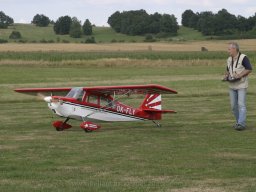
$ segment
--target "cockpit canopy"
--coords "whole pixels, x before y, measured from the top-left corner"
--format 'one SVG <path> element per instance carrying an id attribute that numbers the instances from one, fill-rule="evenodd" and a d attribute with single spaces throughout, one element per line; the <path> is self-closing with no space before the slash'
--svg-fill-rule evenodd
<path id="1" fill-rule="evenodd" d="M 77 87 L 73 88 L 72 88 L 68 94 L 65 96 L 69 98 L 74 98 L 78 100 L 82 100 L 84 93 L 84 92 L 83 88 Z"/>
<path id="2" fill-rule="evenodd" d="M 111 107 L 111 108 L 115 107 L 116 103 L 115 105 L 116 102 L 109 96 L 89 94 L 84 94 L 87 92 L 82 89 L 84 88 L 78 87 L 74 87 L 76 88 L 72 88 L 70 91 L 65 97 L 69 98 L 73 98 L 77 100 L 78 101 L 82 102 L 86 102 L 86 103 L 100 106 L 105 107 Z"/>

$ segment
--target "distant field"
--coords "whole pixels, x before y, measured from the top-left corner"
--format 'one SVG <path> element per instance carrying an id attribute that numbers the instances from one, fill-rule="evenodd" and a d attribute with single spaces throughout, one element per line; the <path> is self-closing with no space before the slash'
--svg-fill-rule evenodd
<path id="1" fill-rule="evenodd" d="M 8 192 L 33 191 L 38 192 L 58 191 L 65 192 L 74 191 L 107 192 L 145 191 L 152 192 L 195 192 L 199 191 L 220 192 L 256 192 L 255 117 L 256 112 L 255 103 L 256 77 L 254 72 L 250 77 L 250 87 L 248 91 L 248 129 L 243 132 L 234 131 L 232 127 L 234 120 L 230 111 L 227 84 L 220 81 L 225 69 L 226 51 L 227 41 L 219 41 L 214 44 L 207 44 L 207 48 L 216 50 L 216 52 L 202 52 L 198 51 L 203 41 L 189 44 L 149 44 L 106 44 L 81 47 L 75 44 L 53 44 L 49 45 L 35 44 L 12 44 L 0 45 L 0 148 L 0 191 Z M 79 128 L 80 122 L 70 121 L 74 128 L 63 132 L 56 132 L 50 122 L 61 119 L 53 115 L 44 102 L 33 97 L 15 93 L 12 89 L 26 87 L 56 87 L 135 84 L 150 84 L 162 84 L 178 91 L 177 95 L 163 96 L 163 109 L 175 109 L 179 113 L 164 116 L 161 128 L 156 128 L 152 122 L 124 123 L 99 123 L 103 126 L 99 131 L 87 134 Z M 253 45 L 254 41 L 239 41 L 253 63 L 256 62 Z M 142 102 L 143 96 L 133 96 L 120 100 L 129 104 L 138 106 Z M 153 51 L 146 50 L 152 45 Z M 189 52 L 182 52 L 182 47 Z M 165 51 L 169 49 L 173 52 Z"/>
<path id="2" fill-rule="evenodd" d="M 71 43 L 79 43 L 84 42 L 87 37 L 88 36 L 84 36 L 80 38 L 72 38 L 67 35 L 56 35 L 53 30 L 53 26 L 51 25 L 47 27 L 37 27 L 31 24 L 14 24 L 14 26 L 11 26 L 7 29 L 0 29 L 0 39 L 5 39 L 10 42 L 14 42 L 15 40 L 9 40 L 9 36 L 14 29 L 20 32 L 23 38 L 21 39 L 24 41 L 36 43 L 40 43 L 40 41 L 51 41 L 56 43 L 60 43 L 64 41 L 67 41 Z M 117 33 L 109 27 L 93 27 L 93 35 L 91 35 L 95 37 L 97 43 L 121 42 L 143 42 L 145 38 L 144 36 L 131 36 Z M 189 28 L 184 27 L 180 27 L 178 31 L 178 35 L 174 37 L 166 37 L 157 40 L 166 41 L 177 41 L 198 40 L 202 40 L 207 39 L 201 33 Z"/>
<path id="3" fill-rule="evenodd" d="M 170 51 L 174 52 L 177 51 L 181 52 L 192 51 L 201 51 L 201 47 L 206 47 L 210 51 L 227 51 L 229 40 L 217 40 L 213 41 L 201 41 L 175 42 L 168 42 L 170 43 L 165 42 L 159 43 L 161 42 L 149 43 L 112 43 L 90 44 L 60 43 L 47 43 L 49 44 L 41 43 L 26 43 L 24 44 L 20 43 L 16 43 L 0 44 L 0 52 L 5 52 L 9 51 L 14 52 L 35 52 L 41 51 L 45 52 L 49 51 L 66 52 L 121 52 L 125 51 L 132 52 L 142 51 L 146 52 L 151 51 Z M 247 40 L 235 40 L 239 43 L 241 51 L 256 51 L 256 39 L 251 39 Z"/>
<path id="4" fill-rule="evenodd" d="M 36 27 L 35 25 L 29 24 L 16 24 L 13 26 L 11 26 L 7 29 L 0 29 L 0 38 L 6 39 L 12 42 L 15 40 L 9 40 L 9 36 L 13 30 L 16 30 L 20 32 L 23 38 L 21 39 L 30 42 L 34 42 L 39 43 L 43 40 L 48 41 L 53 41 L 56 43 L 60 43 L 64 41 L 66 41 L 74 43 L 79 43 L 84 42 L 87 37 L 88 39 L 88 36 L 84 36 L 81 38 L 72 38 L 68 35 L 56 35 L 53 30 L 53 26 L 51 25 L 47 27 Z M 93 30 L 93 35 L 98 43 L 105 42 L 110 42 L 114 40 L 117 41 L 136 42 L 136 41 L 140 42 L 145 38 L 142 36 L 129 36 L 115 33 L 110 27 L 94 27 Z"/>

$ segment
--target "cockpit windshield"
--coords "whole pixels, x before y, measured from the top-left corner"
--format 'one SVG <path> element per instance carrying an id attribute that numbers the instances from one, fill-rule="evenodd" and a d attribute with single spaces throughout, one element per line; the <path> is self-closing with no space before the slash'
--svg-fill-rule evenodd
<path id="1" fill-rule="evenodd" d="M 76 87 L 77 88 L 72 88 L 70 91 L 66 96 L 66 97 L 70 98 L 74 98 L 78 100 L 81 100 L 81 102 L 84 94 L 84 90 L 82 88 Z"/>

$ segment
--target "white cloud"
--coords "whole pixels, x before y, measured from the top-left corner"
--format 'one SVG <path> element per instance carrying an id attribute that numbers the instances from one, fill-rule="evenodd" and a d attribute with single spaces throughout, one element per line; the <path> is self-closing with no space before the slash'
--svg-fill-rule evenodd
<path id="1" fill-rule="evenodd" d="M 253 16 L 256 14 L 256 6 L 252 7 L 250 7 L 245 10 L 245 12 L 248 14 L 246 15 Z"/>
<path id="2" fill-rule="evenodd" d="M 21 19 L 16 22 L 18 23 L 31 23 L 29 22 L 28 21 L 24 19 Z"/>
<path id="3" fill-rule="evenodd" d="M 179 0 L 177 3 L 177 5 L 179 5 L 183 7 L 187 7 L 188 10 L 191 6 L 200 8 L 205 7 L 211 7 L 215 4 L 212 3 L 217 1 L 207 0 L 197 1 L 183 0 Z"/>
<path id="4" fill-rule="evenodd" d="M 221 7 L 226 9 L 230 9 L 228 8 L 231 7 L 239 5 L 248 5 L 254 2 L 253 0 L 231 0 L 227 1 L 219 0 L 203 0 L 199 1 L 183 0 L 179 0 L 178 2 L 177 0 L 177 5 L 189 7 L 190 6 L 196 7 L 201 9 L 208 8 Z M 239 8 L 238 6 L 237 8 Z"/>
<path id="5" fill-rule="evenodd" d="M 248 0 L 231 0 L 228 2 L 233 3 L 240 4 L 244 4 L 248 3 Z"/>
<path id="6" fill-rule="evenodd" d="M 121 0 L 123 1 L 117 0 L 100 0 L 102 1 L 98 0 L 79 0 L 78 3 L 80 4 L 84 4 L 82 5 L 86 4 L 95 5 L 101 6 L 108 5 L 116 5 L 123 4 L 132 3 L 132 0 Z"/>

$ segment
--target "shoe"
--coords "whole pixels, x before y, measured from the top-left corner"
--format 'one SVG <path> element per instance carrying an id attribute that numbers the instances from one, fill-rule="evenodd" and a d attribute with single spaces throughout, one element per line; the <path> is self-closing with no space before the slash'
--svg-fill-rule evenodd
<path id="1" fill-rule="evenodd" d="M 233 128 L 236 129 L 237 129 L 238 125 L 238 124 L 237 122 L 234 126 L 233 124 Z"/>
<path id="2" fill-rule="evenodd" d="M 234 130 L 241 131 L 245 130 L 245 126 L 244 126 L 240 124 L 236 124 L 238 125 L 234 128 L 236 129 Z"/>

